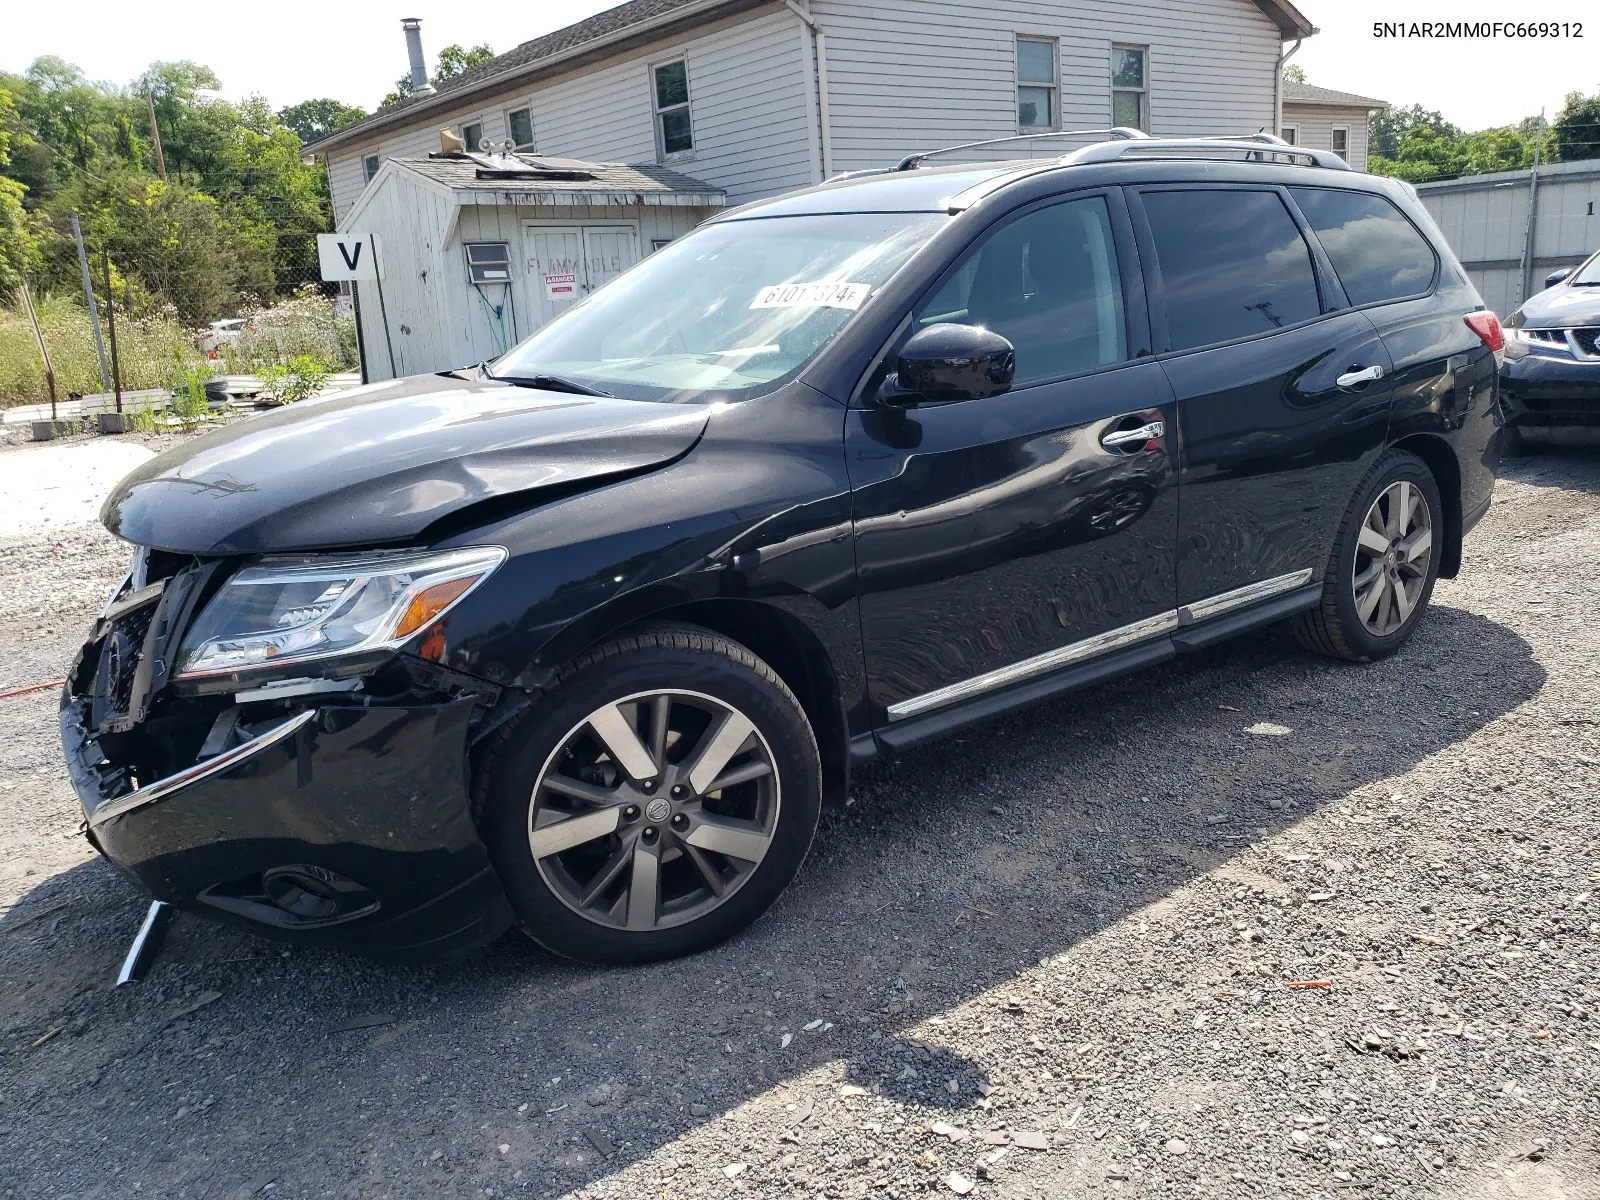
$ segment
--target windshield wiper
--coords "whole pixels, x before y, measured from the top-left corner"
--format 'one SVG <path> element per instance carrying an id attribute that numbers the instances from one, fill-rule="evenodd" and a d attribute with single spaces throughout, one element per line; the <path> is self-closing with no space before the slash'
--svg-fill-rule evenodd
<path id="1" fill-rule="evenodd" d="M 583 395 L 614 398 L 613 394 L 563 377 L 549 374 L 538 374 L 530 376 L 517 376 L 499 375 L 489 372 L 485 362 L 480 369 L 492 379 L 511 383 L 518 386 Z"/>

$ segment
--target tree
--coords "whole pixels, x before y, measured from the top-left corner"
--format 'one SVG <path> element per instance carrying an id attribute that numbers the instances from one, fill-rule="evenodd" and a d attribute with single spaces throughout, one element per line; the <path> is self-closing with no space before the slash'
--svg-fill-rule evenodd
<path id="1" fill-rule="evenodd" d="M 8 300 L 28 274 L 35 251 L 29 232 L 22 201 L 26 189 L 20 182 L 0 175 L 0 296 Z M 10 164 L 11 128 L 18 120 L 17 110 L 9 90 L 0 85 L 0 169 Z"/>
<path id="2" fill-rule="evenodd" d="M 1462 173 L 1463 156 L 1459 131 L 1441 132 L 1424 123 L 1412 129 L 1401 142 L 1394 156 L 1371 154 L 1367 163 L 1372 174 L 1386 175 L 1417 183 L 1456 177 Z"/>
<path id="3" fill-rule="evenodd" d="M 435 86 L 459 76 L 476 67 L 491 61 L 496 55 L 489 44 L 483 43 L 469 49 L 457 44 L 448 45 L 440 52 L 437 66 L 432 81 Z"/>
<path id="4" fill-rule="evenodd" d="M 1591 97 L 1584 97 L 1580 92 L 1567 94 L 1563 107 L 1557 115 L 1552 128 L 1553 136 L 1552 157 L 1564 162 L 1600 158 L 1600 91 Z"/>
<path id="5" fill-rule="evenodd" d="M 435 87 L 493 59 L 495 54 L 490 45 L 484 43 L 469 49 L 457 44 L 452 44 L 441 50 L 434 75 L 430 79 L 430 83 Z M 380 108 L 387 107 L 411 95 L 415 87 L 408 73 L 397 80 L 395 90 L 386 95 L 380 104 Z"/>
<path id="6" fill-rule="evenodd" d="M 278 123 L 296 134 L 302 144 L 317 141 L 365 117 L 367 113 L 362 109 L 331 98 L 320 98 L 305 101 L 278 111 L 276 119 Z"/>
<path id="7" fill-rule="evenodd" d="M 1423 127 L 1448 139 L 1459 140 L 1464 132 L 1436 111 L 1426 110 L 1419 105 L 1413 105 L 1409 108 L 1389 107 L 1374 115 L 1369 126 L 1369 145 L 1371 153 L 1390 159 L 1399 157 L 1402 142 L 1416 130 Z"/>
<path id="8" fill-rule="evenodd" d="M 1461 144 L 1461 156 L 1460 173 L 1470 175 L 1516 170 L 1528 166 L 1532 160 L 1533 137 L 1525 135 L 1512 126 L 1484 130 L 1467 136 Z"/>
<path id="9" fill-rule="evenodd" d="M 1288 64 L 1283 67 L 1282 76 L 1285 83 L 1306 84 L 1306 75 L 1304 70 L 1299 64 Z"/>

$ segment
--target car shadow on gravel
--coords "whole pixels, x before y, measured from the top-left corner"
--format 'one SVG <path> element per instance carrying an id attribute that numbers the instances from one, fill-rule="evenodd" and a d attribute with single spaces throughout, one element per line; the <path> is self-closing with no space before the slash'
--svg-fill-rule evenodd
<path id="1" fill-rule="evenodd" d="M 992 1004 L 990 1058 L 1018 1011 L 984 998 L 991 988 L 1213 871 L 1251 882 L 1238 851 L 1459 741 L 1536 694 L 1546 678 L 1525 642 L 1505 627 L 1469 611 L 1437 606 L 1401 655 L 1366 667 L 1334 663 L 1304 654 L 1282 630 L 1270 630 L 967 732 L 859 772 L 848 807 L 827 813 L 803 875 L 762 922 L 722 947 L 693 958 L 629 970 L 599 970 L 553 959 L 516 934 L 466 961 L 432 968 L 385 968 L 345 954 L 292 950 L 186 916 L 177 921 L 149 980 L 116 993 L 107 986 L 143 911 L 136 889 L 104 864 L 89 863 L 43 883 L 0 919 L 0 1095 L 14 1115 L 0 1141 L 22 1195 L 143 1183 L 145 1194 L 244 1195 L 276 1179 L 285 1193 L 474 1195 L 481 1188 L 549 1198 L 598 1180 L 675 1142 L 745 1102 L 793 1107 L 797 1124 L 852 1084 L 935 1110 L 977 1105 L 988 1081 L 976 1050 L 941 1043 L 933 1016 L 962 1003 Z M 1405 798 L 1391 795 L 1389 822 L 1405 821 Z M 1156 1007 L 1160 997 L 1130 993 L 1128 1005 Z"/>

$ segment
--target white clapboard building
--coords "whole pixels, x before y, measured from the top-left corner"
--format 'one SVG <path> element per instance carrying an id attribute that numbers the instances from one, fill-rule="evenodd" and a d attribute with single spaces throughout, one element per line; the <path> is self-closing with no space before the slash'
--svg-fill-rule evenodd
<path id="1" fill-rule="evenodd" d="M 667 202 L 668 195 L 703 196 L 717 188 L 721 202 L 738 204 L 809 185 L 843 172 L 888 166 L 914 151 L 1018 134 L 1130 126 L 1158 135 L 1211 135 L 1279 129 L 1283 47 L 1317 31 L 1288 0 L 1026 0 L 1000 5 L 973 0 L 633 0 L 526 43 L 433 89 L 421 75 L 417 22 L 407 21 L 415 94 L 308 147 L 327 160 L 336 221 L 343 232 L 363 224 L 379 235 L 385 290 L 461 275 L 464 249 L 444 250 L 444 230 L 461 243 L 464 220 L 445 202 L 408 235 L 385 237 L 379 221 L 400 220 L 401 195 L 445 189 L 484 221 L 490 208 L 522 290 L 536 270 L 528 239 L 530 212 L 506 216 L 515 205 L 467 200 L 485 190 L 434 158 L 446 129 L 471 152 L 511 150 L 523 158 L 623 165 L 664 183 L 631 218 L 633 259 L 649 253 L 655 240 L 642 210 L 673 211 L 667 237 L 683 230 L 682 217 L 706 215 L 715 204 Z M 470 322 L 460 317 L 460 335 L 424 335 L 412 321 L 396 347 L 396 371 L 406 372 L 459 366 Z M 616 228 L 622 205 L 608 203 L 537 215 L 543 229 L 566 225 L 582 241 L 588 228 Z M 362 291 L 369 373 L 386 375 L 385 349 L 375 345 L 367 286 Z M 1082 142 L 1050 138 L 983 153 L 1057 155 Z M 530 293 L 519 311 L 519 334 L 546 312 Z M 418 296 L 444 320 L 455 302 Z M 476 331 L 470 354 L 487 357 Z M 390 310 L 389 341 L 399 328 Z"/>
<path id="2" fill-rule="evenodd" d="M 648 163 L 634 166 L 522 155 L 446 154 L 436 151 L 430 156 L 387 159 L 347 212 L 340 228 L 372 236 L 375 279 L 358 274 L 363 367 L 368 381 L 455 368 L 495 358 L 525 336 L 650 253 L 724 207 L 724 192 L 672 169 Z"/>

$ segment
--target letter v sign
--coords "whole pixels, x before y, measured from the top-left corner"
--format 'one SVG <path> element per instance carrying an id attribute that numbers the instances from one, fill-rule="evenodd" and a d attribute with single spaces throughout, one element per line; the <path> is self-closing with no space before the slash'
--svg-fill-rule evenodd
<path id="1" fill-rule="evenodd" d="M 372 233 L 345 233 L 318 234 L 318 252 L 321 278 L 328 282 L 377 279 L 376 260 L 377 251 Z"/>

